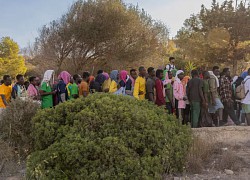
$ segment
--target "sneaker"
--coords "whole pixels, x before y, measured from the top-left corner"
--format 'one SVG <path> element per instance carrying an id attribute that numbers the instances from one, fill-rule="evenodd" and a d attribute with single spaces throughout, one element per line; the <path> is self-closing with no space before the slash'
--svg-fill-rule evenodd
<path id="1" fill-rule="evenodd" d="M 223 126 L 227 124 L 227 122 L 221 121 L 219 121 L 219 126 Z"/>
<path id="2" fill-rule="evenodd" d="M 227 122 L 227 123 L 223 125 L 225 126 L 236 126 L 236 124 L 232 122 Z"/>

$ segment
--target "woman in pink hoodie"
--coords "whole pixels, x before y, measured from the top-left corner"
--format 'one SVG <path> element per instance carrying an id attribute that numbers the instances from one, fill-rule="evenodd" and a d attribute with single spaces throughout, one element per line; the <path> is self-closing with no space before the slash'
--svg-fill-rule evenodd
<path id="1" fill-rule="evenodd" d="M 187 99 L 188 98 L 184 95 L 186 94 L 185 92 L 185 88 L 183 87 L 183 83 L 181 81 L 184 77 L 184 72 L 182 70 L 178 70 L 176 74 L 176 75 L 173 87 L 174 96 L 175 98 L 178 102 L 178 115 L 177 119 L 178 118 L 180 123 L 182 123 L 183 119 L 183 115 L 185 107 L 186 107 L 186 103 L 185 102 Z"/>

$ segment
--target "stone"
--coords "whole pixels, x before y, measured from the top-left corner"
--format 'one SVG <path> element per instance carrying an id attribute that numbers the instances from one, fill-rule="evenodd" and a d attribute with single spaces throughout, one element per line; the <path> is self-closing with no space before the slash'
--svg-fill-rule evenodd
<path id="1" fill-rule="evenodd" d="M 223 151 L 227 151 L 229 149 L 227 148 L 222 148 Z"/>
<path id="2" fill-rule="evenodd" d="M 225 173 L 228 175 L 233 175 L 235 173 L 231 170 L 227 169 L 225 169 Z"/>

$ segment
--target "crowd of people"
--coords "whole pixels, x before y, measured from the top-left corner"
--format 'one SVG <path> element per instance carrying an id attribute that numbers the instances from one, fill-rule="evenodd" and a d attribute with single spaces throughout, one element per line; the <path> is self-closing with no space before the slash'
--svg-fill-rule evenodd
<path id="1" fill-rule="evenodd" d="M 229 68 L 225 68 L 221 71 L 219 67 L 215 66 L 209 71 L 200 72 L 197 70 L 192 70 L 190 78 L 189 73 L 182 70 L 176 70 L 174 57 L 170 57 L 168 65 L 163 69 L 156 69 L 150 66 L 147 70 L 143 67 L 139 67 L 138 71 L 132 68 L 129 73 L 125 70 L 114 70 L 109 74 L 100 69 L 95 77 L 88 72 L 83 72 L 82 77 L 78 74 L 72 75 L 65 71 L 61 72 L 56 80 L 55 77 L 55 71 L 47 69 L 41 82 L 38 77 L 31 76 L 28 83 L 22 75 L 17 75 L 14 85 L 9 75 L 4 75 L 0 88 L 0 110 L 3 111 L 9 104 L 12 99 L 21 98 L 29 98 L 40 104 L 42 109 L 51 108 L 63 102 L 81 97 L 86 97 L 90 94 L 95 93 L 112 93 L 118 95 L 123 95 L 140 100 L 146 100 L 157 105 L 165 108 L 167 113 L 175 115 L 181 124 L 190 124 L 194 128 L 208 126 L 206 127 L 232 125 L 250 125 L 250 88 L 250 69 L 246 72 L 244 72 L 238 77 L 231 78 Z M 245 93 L 239 98 L 237 95 L 237 89 Z"/>

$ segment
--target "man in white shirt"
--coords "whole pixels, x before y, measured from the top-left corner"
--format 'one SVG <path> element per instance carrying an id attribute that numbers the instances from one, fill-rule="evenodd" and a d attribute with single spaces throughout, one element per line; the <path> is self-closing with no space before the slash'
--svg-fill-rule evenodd
<path id="1" fill-rule="evenodd" d="M 176 69 L 175 64 L 174 66 L 175 60 L 175 58 L 174 57 L 170 57 L 169 60 L 170 63 L 166 65 L 166 69 L 167 71 L 171 71 L 175 69 Z"/>
<path id="2" fill-rule="evenodd" d="M 242 101 L 242 106 L 243 110 L 246 115 L 247 125 L 250 126 L 250 67 L 248 70 L 248 74 L 244 80 L 244 82 L 243 80 L 246 95 L 244 99 Z"/>

